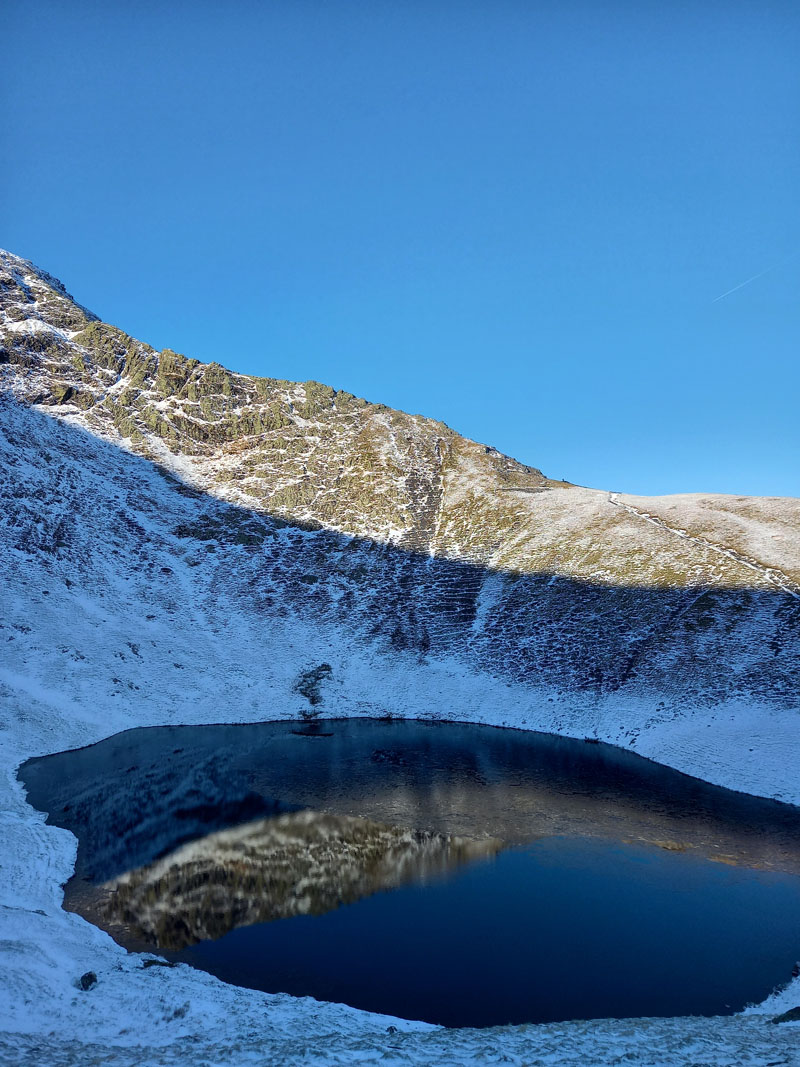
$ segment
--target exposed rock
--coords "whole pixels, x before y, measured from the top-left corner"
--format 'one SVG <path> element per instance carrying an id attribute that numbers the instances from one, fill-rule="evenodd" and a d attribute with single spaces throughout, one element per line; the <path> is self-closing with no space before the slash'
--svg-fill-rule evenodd
<path id="1" fill-rule="evenodd" d="M 800 1022 L 800 1006 L 799 1006 L 786 1011 L 770 1020 L 770 1022 L 778 1024 L 788 1022 Z"/>
<path id="2" fill-rule="evenodd" d="M 320 713 L 315 708 L 322 702 L 321 683 L 332 675 L 332 666 L 326 663 L 322 663 L 315 668 L 302 672 L 294 686 L 294 690 L 308 699 L 311 709 L 303 709 L 304 717 L 311 717 Z M 308 576 L 302 576 L 300 580 L 306 580 Z"/>

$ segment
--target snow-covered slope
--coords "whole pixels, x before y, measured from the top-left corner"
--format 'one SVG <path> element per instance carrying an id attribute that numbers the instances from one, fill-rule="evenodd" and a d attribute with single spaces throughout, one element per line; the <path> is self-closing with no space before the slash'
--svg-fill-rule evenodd
<path id="1" fill-rule="evenodd" d="M 331 1062 L 367 1061 L 377 1048 L 402 1062 L 462 1062 L 492 1048 L 533 1059 L 557 1031 L 577 1050 L 618 1032 L 646 1057 L 653 1037 L 634 1042 L 631 1028 L 602 1024 L 459 1036 L 396 1024 L 409 1033 L 394 1053 L 383 1022 L 353 1011 L 236 991 L 199 974 L 141 967 L 95 929 L 60 909 L 60 885 L 70 874 L 75 842 L 28 807 L 14 770 L 25 757 L 84 744 L 131 726 L 181 722 L 252 721 L 298 715 L 309 703 L 297 684 L 323 662 L 333 668 L 318 686 L 324 715 L 394 713 L 479 721 L 603 738 L 720 784 L 800 803 L 799 765 L 800 501 L 712 497 L 638 499 L 560 484 L 430 420 L 395 412 L 319 386 L 250 378 L 150 348 L 89 316 L 50 276 L 14 256 L 0 254 L 0 454 L 0 558 L 3 576 L 0 677 L 2 712 L 2 907 L 4 983 L 0 1028 L 127 1045 L 169 1042 L 188 1034 L 247 1044 L 252 1029 L 273 1049 L 299 1026 L 306 1052 L 286 1052 L 286 1062 L 301 1062 L 316 1049 Z M 741 1019 L 691 1023 L 698 1041 L 771 1041 L 782 1048 L 781 1028 Z M 74 978 L 91 968 L 101 979 L 88 994 L 75 989 Z M 68 1062 L 53 1044 L 40 1062 Z M 673 1023 L 635 1024 L 643 1035 L 651 1025 L 675 1035 Z"/>

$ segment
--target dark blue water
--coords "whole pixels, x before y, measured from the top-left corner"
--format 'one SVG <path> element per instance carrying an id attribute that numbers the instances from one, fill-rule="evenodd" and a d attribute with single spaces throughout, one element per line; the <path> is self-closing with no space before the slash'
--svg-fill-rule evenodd
<path id="1" fill-rule="evenodd" d="M 800 810 L 715 788 L 608 746 L 484 727 L 362 721 L 330 722 L 308 735 L 290 724 L 136 730 L 83 750 L 28 762 L 20 772 L 33 803 L 80 837 L 76 873 L 66 890 L 65 905 L 96 922 L 129 948 L 155 950 L 171 961 L 185 961 L 237 984 L 346 1003 L 360 1008 L 457 1027 L 584 1018 L 728 1014 L 762 999 L 787 980 L 800 953 Z"/>
<path id="2" fill-rule="evenodd" d="M 319 916 L 303 916 L 237 929 L 216 941 L 201 943 L 172 956 L 214 973 L 225 980 L 269 991 L 283 991 L 452 1026 L 475 1026 L 602 1017 L 727 1014 L 768 993 L 779 979 L 788 980 L 791 964 L 800 951 L 800 881 L 796 877 L 737 869 L 651 848 L 617 846 L 584 839 L 555 838 L 515 849 L 424 886 L 409 886 L 381 893 Z"/>

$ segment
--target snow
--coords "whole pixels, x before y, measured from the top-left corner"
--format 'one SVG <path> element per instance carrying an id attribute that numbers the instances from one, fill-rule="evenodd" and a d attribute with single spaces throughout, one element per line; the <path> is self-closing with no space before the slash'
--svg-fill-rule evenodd
<path id="1" fill-rule="evenodd" d="M 254 636 L 243 622 L 228 619 L 224 640 L 241 652 L 231 663 L 214 661 L 218 682 L 188 679 L 184 698 L 167 679 L 170 661 L 198 662 L 211 655 L 211 638 L 199 604 L 179 629 L 174 615 L 139 622 L 139 632 L 131 632 L 129 603 L 137 595 L 122 575 L 106 597 L 50 586 L 45 598 L 28 570 L 40 613 L 35 622 L 38 652 L 23 670 L 4 667 L 0 676 L 7 716 L 0 779 L 3 878 L 0 893 L 0 934 L 4 982 L 0 1004 L 5 1062 L 84 1063 L 96 1056 L 109 1063 L 341 1063 L 453 1064 L 474 1062 L 532 1064 L 669 1063 L 738 1064 L 792 1063 L 800 1040 L 795 1024 L 773 1026 L 768 1018 L 800 1001 L 797 984 L 756 1014 L 725 1019 L 607 1021 L 455 1032 L 371 1015 L 344 1007 L 237 989 L 186 967 L 142 969 L 141 957 L 127 954 L 99 930 L 61 909 L 61 884 L 71 875 L 76 844 L 69 832 L 45 825 L 43 816 L 28 807 L 14 769 L 28 756 L 86 744 L 137 724 L 242 721 L 296 714 L 291 650 L 301 647 L 337 664 L 342 679 L 330 696 L 335 714 L 373 713 L 403 694 L 405 712 L 424 717 L 436 700 L 443 717 L 547 728 L 568 709 L 464 669 L 463 664 L 443 661 L 424 668 L 405 660 L 349 660 L 335 633 L 293 620 L 270 626 L 271 662 L 260 659 L 257 680 L 244 667 L 241 649 L 254 651 Z M 758 708 L 737 708 L 731 719 L 716 718 L 713 731 L 694 723 L 657 725 L 639 739 L 638 750 L 730 784 L 800 799 L 798 783 L 784 745 L 792 730 L 772 727 L 779 739 L 773 749 L 762 747 L 757 761 L 742 755 L 746 741 L 765 723 Z M 66 639 L 61 621 L 69 612 L 71 645 L 99 668 L 109 650 L 154 639 L 170 648 L 153 684 L 148 667 L 135 665 L 138 691 L 130 690 L 116 704 L 103 695 L 95 671 L 73 676 L 80 697 L 68 697 L 57 684 L 46 651 Z M 572 732 L 610 737 L 642 710 L 619 706 L 594 720 L 583 709 L 573 708 Z M 91 970 L 99 976 L 97 985 L 85 993 L 75 986 L 80 975 Z"/>
<path id="2" fill-rule="evenodd" d="M 744 571 L 766 598 L 795 592 L 798 502 L 694 498 L 631 499 L 580 488 L 498 494 L 481 446 L 467 441 L 444 477 L 443 498 L 458 505 L 473 493 L 501 503 L 518 522 L 479 575 L 445 570 L 439 561 L 476 549 L 437 524 L 422 571 L 441 611 L 430 615 L 432 652 L 398 648 L 373 633 L 376 605 L 394 596 L 393 579 L 371 593 L 330 565 L 357 553 L 371 581 L 378 552 L 358 545 L 362 513 L 336 544 L 328 534 L 288 527 L 270 531 L 259 544 L 205 543 L 175 531 L 207 519 L 233 520 L 219 496 L 248 501 L 248 483 L 220 488 L 219 471 L 235 471 L 236 459 L 225 452 L 190 459 L 147 439 L 157 462 L 206 495 L 182 494 L 106 428 L 106 440 L 89 432 L 86 414 L 61 410 L 59 420 L 10 401 L 2 406 L 0 482 L 6 493 L 0 519 L 3 610 L 0 616 L 0 1061 L 12 1064 L 353 1064 L 674 1064 L 735 1065 L 800 1064 L 800 1027 L 768 1020 L 800 1003 L 800 980 L 744 1015 L 714 1019 L 612 1020 L 460 1032 L 368 1014 L 351 1008 L 238 989 L 184 966 L 143 968 L 141 956 L 125 952 L 100 930 L 62 909 L 62 886 L 73 871 L 76 841 L 29 806 L 15 771 L 28 757 L 79 747 L 136 726 L 298 718 L 304 701 L 293 689 L 299 669 L 325 661 L 334 668 L 324 693 L 326 716 L 377 715 L 393 709 L 408 717 L 449 719 L 600 738 L 718 784 L 800 804 L 800 736 L 796 689 L 754 689 L 747 700 L 703 684 L 711 669 L 703 662 L 685 663 L 686 646 L 665 641 L 636 679 L 594 696 L 544 674 L 538 682 L 493 665 L 493 657 L 535 640 L 534 629 L 494 633 L 525 606 L 508 598 L 503 551 L 553 582 L 618 583 L 620 558 L 631 587 L 645 586 L 661 563 L 682 562 L 689 592 L 672 619 L 688 615 L 711 576 L 722 588 L 739 585 Z M 730 673 L 749 678 L 781 631 L 771 609 L 755 607 L 737 643 L 713 645 L 705 632 L 692 637 L 695 655 L 730 649 Z M 393 413 L 343 418 L 342 441 L 374 420 L 385 429 L 375 451 L 388 461 L 376 486 L 401 486 L 405 460 Z M 478 586 L 464 644 L 458 644 L 449 610 L 467 580 Z M 317 600 L 291 600 L 287 591 L 302 565 L 321 575 Z M 389 510 L 375 518 L 373 540 L 399 540 L 407 531 Z M 47 384 L 45 373 L 10 379 L 12 393 L 28 397 Z M 646 622 L 633 619 L 625 641 L 644 648 L 652 637 Z M 680 688 L 688 674 L 697 675 L 700 700 Z M 97 973 L 98 984 L 84 992 L 77 981 L 88 970 Z M 297 474 L 264 467 L 274 485 Z M 302 400 L 303 388 L 286 384 L 287 391 Z"/>

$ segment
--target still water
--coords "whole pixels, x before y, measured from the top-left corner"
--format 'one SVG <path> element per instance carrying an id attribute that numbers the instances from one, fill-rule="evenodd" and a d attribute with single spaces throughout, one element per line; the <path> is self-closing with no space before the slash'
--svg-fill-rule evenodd
<path id="1" fill-rule="evenodd" d="M 800 952 L 800 809 L 715 788 L 612 747 L 538 734 L 453 724 L 350 720 L 325 722 L 310 730 L 290 723 L 132 730 L 86 749 L 30 761 L 19 771 L 32 803 L 80 839 L 75 875 L 65 890 L 65 905 L 106 929 L 123 945 L 194 965 L 236 984 L 336 1001 L 367 1009 L 459 1027 L 581 1018 L 730 1013 L 761 999 L 789 977 Z"/>

